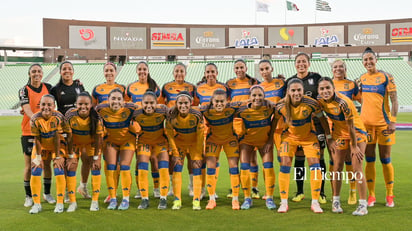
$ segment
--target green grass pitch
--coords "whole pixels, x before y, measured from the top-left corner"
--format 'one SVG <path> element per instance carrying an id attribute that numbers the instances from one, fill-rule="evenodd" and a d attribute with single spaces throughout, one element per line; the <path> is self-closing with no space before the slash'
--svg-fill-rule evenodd
<path id="1" fill-rule="evenodd" d="M 136 209 L 141 200 L 131 199 L 131 207 L 126 211 L 108 211 L 102 202 L 107 193 L 104 176 L 102 180 L 102 192 L 100 198 L 100 212 L 89 212 L 90 200 L 82 199 L 78 193 L 78 211 L 71 213 L 53 214 L 54 206 L 42 202 L 43 211 L 36 215 L 28 214 L 29 208 L 23 207 L 24 197 L 23 180 L 23 159 L 20 142 L 20 124 L 22 117 L 0 117 L 0 221 L 0 230 L 133 230 L 301 230 L 408 230 L 412 224 L 412 206 L 409 200 L 412 196 L 411 179 L 412 151 L 412 131 L 397 131 L 397 143 L 393 146 L 392 159 L 395 169 L 395 208 L 385 208 L 385 191 L 382 173 L 381 164 L 377 160 L 377 183 L 376 187 L 377 201 L 375 207 L 369 209 L 369 214 L 364 217 L 355 217 L 351 215 L 356 206 L 347 206 L 348 185 L 344 184 L 341 192 L 343 214 L 332 214 L 331 209 L 331 185 L 327 181 L 326 190 L 328 203 L 322 206 L 324 214 L 315 214 L 310 211 L 310 190 L 309 183 L 305 183 L 305 194 L 307 199 L 299 203 L 290 202 L 288 214 L 281 214 L 267 210 L 263 200 L 255 200 L 252 208 L 247 211 L 231 211 L 231 200 L 225 197 L 230 186 L 226 157 L 221 156 L 221 169 L 217 187 L 217 192 L 219 196 L 216 209 L 211 211 L 204 209 L 208 199 L 203 200 L 201 204 L 203 209 L 199 211 L 191 211 L 191 199 L 187 194 L 187 170 L 184 171 L 182 192 L 183 196 L 183 208 L 178 211 L 171 211 L 172 198 L 168 198 L 169 209 L 162 211 L 157 210 L 158 201 L 151 197 L 149 209 L 142 211 Z M 403 113 L 398 116 L 398 122 L 412 122 L 412 113 Z M 260 167 L 259 186 L 262 195 L 264 189 L 262 170 Z M 276 188 L 274 200 L 279 205 L 279 192 Z M 295 184 L 291 180 L 290 195 L 296 189 Z M 276 160 L 275 165 L 276 176 L 279 171 L 279 165 Z M 136 187 L 133 179 L 132 196 L 134 195 Z M 52 191 L 54 194 L 54 178 Z M 240 201 L 243 201 L 241 192 Z"/>

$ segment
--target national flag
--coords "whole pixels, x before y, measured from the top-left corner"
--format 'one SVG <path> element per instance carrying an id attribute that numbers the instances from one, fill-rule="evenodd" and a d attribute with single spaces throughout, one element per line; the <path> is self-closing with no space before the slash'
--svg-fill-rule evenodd
<path id="1" fill-rule="evenodd" d="M 299 10 L 296 4 L 292 2 L 288 1 L 286 1 L 287 9 L 287 10 L 292 11 L 299 11 Z"/>
<path id="2" fill-rule="evenodd" d="M 331 11 L 331 7 L 330 7 L 328 2 L 321 0 L 316 0 L 316 10 L 321 11 L 329 11 L 329 12 Z"/>
<path id="3" fill-rule="evenodd" d="M 264 12 L 269 13 L 269 4 L 268 6 L 267 1 L 263 0 L 256 0 L 256 12 Z"/>

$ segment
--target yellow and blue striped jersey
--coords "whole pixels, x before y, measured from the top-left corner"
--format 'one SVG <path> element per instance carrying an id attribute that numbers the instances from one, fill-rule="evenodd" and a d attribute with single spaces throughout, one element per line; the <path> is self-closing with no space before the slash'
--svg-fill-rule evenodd
<path id="1" fill-rule="evenodd" d="M 149 87 L 148 83 L 144 84 L 143 84 L 138 81 L 137 81 L 128 85 L 126 92 L 126 97 L 125 101 L 132 102 L 138 105 L 141 105 L 141 100 L 142 102 L 143 95 Z M 160 89 L 159 89 L 156 87 L 155 93 L 157 97 L 160 97 Z"/>
<path id="2" fill-rule="evenodd" d="M 279 78 L 274 78 L 270 83 L 266 81 L 263 82 L 259 84 L 259 85 L 263 87 L 265 95 L 265 99 L 270 101 L 274 103 L 276 103 L 281 99 L 284 97 L 286 89 L 285 81 Z"/>
<path id="3" fill-rule="evenodd" d="M 42 116 L 42 112 L 40 111 L 36 113 L 31 117 L 31 134 L 36 137 L 39 137 L 42 147 L 42 149 L 47 150 L 54 150 L 54 138 L 57 134 L 60 138 L 60 140 L 64 140 L 63 135 L 62 137 L 62 132 L 67 132 L 68 128 L 65 124 L 63 115 L 57 111 L 53 111 L 51 117 L 47 120 Z"/>
<path id="4" fill-rule="evenodd" d="M 215 90 L 220 89 L 224 90 L 224 91 L 228 92 L 228 89 L 225 84 L 218 82 L 215 85 L 211 86 L 206 83 L 203 83 L 198 86 L 196 90 L 196 95 L 199 100 L 199 104 L 202 105 L 208 104 Z"/>
<path id="5" fill-rule="evenodd" d="M 164 125 L 164 122 L 166 118 L 168 109 L 165 105 L 159 103 L 156 107 L 155 112 L 151 115 L 145 114 L 142 108 L 136 110 L 133 115 L 134 120 L 140 125 L 141 131 L 139 135 L 139 143 L 149 144 L 153 145 L 154 144 L 162 143 L 166 141 Z"/>
<path id="6" fill-rule="evenodd" d="M 95 142 L 95 138 L 91 136 L 90 131 L 90 117 L 84 118 L 80 117 L 78 113 L 78 109 L 74 108 L 73 108 L 66 112 L 65 120 L 67 125 L 70 130 L 70 133 L 72 133 L 73 144 L 80 145 L 86 145 L 91 144 Z M 104 132 L 103 127 L 102 121 L 100 119 L 97 124 L 96 131 L 96 135 L 101 136 L 102 136 Z"/>
<path id="7" fill-rule="evenodd" d="M 361 99 L 361 95 L 359 89 L 357 85 L 354 81 L 348 79 L 336 80 L 338 79 L 333 79 L 333 82 L 335 87 L 335 91 L 336 91 L 343 94 L 349 98 L 354 101 L 355 100 L 360 101 Z"/>
<path id="8" fill-rule="evenodd" d="M 95 105 L 103 103 L 107 103 L 109 93 L 113 90 L 113 89 L 118 88 L 124 93 L 126 88 L 125 87 L 124 85 L 118 84 L 116 83 L 112 85 L 108 85 L 107 83 L 97 85 L 93 90 L 92 93 L 93 105 Z"/>
<path id="9" fill-rule="evenodd" d="M 186 82 L 182 83 L 184 84 L 179 84 L 176 82 L 174 80 L 163 85 L 161 93 L 161 97 L 159 99 L 159 103 L 166 104 L 169 108 L 175 105 L 177 94 L 181 91 L 188 91 L 190 95 L 194 98 L 193 104 L 191 105 L 198 105 L 198 100 L 195 94 L 196 88 L 193 84 Z"/>

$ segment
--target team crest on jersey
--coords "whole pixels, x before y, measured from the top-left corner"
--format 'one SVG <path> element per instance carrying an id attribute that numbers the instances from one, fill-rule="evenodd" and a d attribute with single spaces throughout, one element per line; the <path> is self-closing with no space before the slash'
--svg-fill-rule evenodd
<path id="1" fill-rule="evenodd" d="M 184 87 L 185 91 L 189 91 L 189 87 L 185 87 L 185 89 Z"/>
<path id="2" fill-rule="evenodd" d="M 236 147 L 238 145 L 236 141 L 230 141 L 229 144 L 231 147 Z"/>
<path id="3" fill-rule="evenodd" d="M 138 88 L 134 88 L 133 91 L 138 91 Z"/>
<path id="4" fill-rule="evenodd" d="M 55 122 L 51 122 L 50 124 L 51 128 L 56 128 L 56 126 Z"/>
<path id="5" fill-rule="evenodd" d="M 195 126 L 195 124 L 196 124 L 194 120 L 190 120 L 189 123 L 190 126 Z"/>
<path id="6" fill-rule="evenodd" d="M 205 90 L 203 90 L 202 93 L 205 93 Z"/>
<path id="7" fill-rule="evenodd" d="M 265 109 L 264 114 L 265 117 L 269 116 L 269 112 L 266 110 Z"/>
<path id="8" fill-rule="evenodd" d="M 171 87 L 168 88 L 169 92 L 170 91 L 174 89 Z"/>
<path id="9" fill-rule="evenodd" d="M 344 84 L 344 89 L 348 90 L 349 88 L 349 84 L 347 83 Z"/>
<path id="10" fill-rule="evenodd" d="M 314 81 L 311 77 L 311 79 L 308 79 L 308 83 L 311 85 L 314 85 Z"/>
<path id="11" fill-rule="evenodd" d="M 303 116 L 307 117 L 309 114 L 308 110 L 303 110 L 302 112 Z"/>
<path id="12" fill-rule="evenodd" d="M 280 83 L 279 82 L 275 82 L 275 87 L 278 88 L 280 87 Z"/>
<path id="13" fill-rule="evenodd" d="M 102 92 L 105 90 L 102 88 L 99 90 Z"/>
<path id="14" fill-rule="evenodd" d="M 107 120 L 108 116 L 109 115 L 104 115 L 104 119 L 105 117 Z"/>
<path id="15" fill-rule="evenodd" d="M 381 81 L 381 77 L 376 77 L 375 83 L 380 83 Z"/>
<path id="16" fill-rule="evenodd" d="M 225 114 L 225 116 L 229 116 L 231 114 L 230 111 L 226 111 Z"/>
<path id="17" fill-rule="evenodd" d="M 339 113 L 339 109 L 336 107 L 334 108 L 333 109 L 334 113 L 337 114 Z"/>
<path id="18" fill-rule="evenodd" d="M 75 88 L 76 93 L 78 96 L 81 92 L 79 88 Z"/>
<path id="19" fill-rule="evenodd" d="M 156 119 L 156 123 L 161 123 L 162 122 L 162 118 L 158 117 Z"/>
<path id="20" fill-rule="evenodd" d="M 121 114 L 122 118 L 126 118 L 127 116 L 126 112 L 122 112 Z"/>
<path id="21" fill-rule="evenodd" d="M 139 121 L 139 123 L 144 124 L 144 120 L 143 119 Z"/>
<path id="22" fill-rule="evenodd" d="M 73 127 L 77 127 L 79 125 L 77 123 L 73 123 Z"/>
<path id="23" fill-rule="evenodd" d="M 250 116 L 251 115 L 246 115 L 246 119 L 247 117 L 249 120 Z"/>

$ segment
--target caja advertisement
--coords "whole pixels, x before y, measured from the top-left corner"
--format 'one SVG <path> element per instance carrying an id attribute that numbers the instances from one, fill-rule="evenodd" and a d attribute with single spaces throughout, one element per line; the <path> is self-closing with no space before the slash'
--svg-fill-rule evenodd
<path id="1" fill-rule="evenodd" d="M 308 27 L 308 45 L 317 45 L 315 46 L 331 45 L 344 44 L 344 27 L 343 25 L 341 26 L 318 26 Z"/>
<path id="2" fill-rule="evenodd" d="M 293 27 L 285 26 L 283 27 L 269 27 L 268 30 L 268 45 L 271 46 L 290 46 L 303 45 L 304 43 L 304 28 L 302 27 Z"/>
<path id="3" fill-rule="evenodd" d="M 107 49 L 106 40 L 106 27 L 98 26 L 69 26 L 69 49 Z"/>
<path id="4" fill-rule="evenodd" d="M 386 29 L 385 24 L 369 24 L 367 25 L 349 25 L 348 30 L 348 43 L 351 44 L 368 46 L 371 45 L 386 45 L 385 41 Z"/>
<path id="5" fill-rule="evenodd" d="M 110 27 L 110 48 L 113 49 L 146 49 L 146 28 L 128 27 Z"/>
<path id="6" fill-rule="evenodd" d="M 186 47 L 186 28 L 151 28 L 150 36 L 151 42 L 151 49 L 185 49 Z"/>
<path id="7" fill-rule="evenodd" d="M 229 46 L 239 47 L 250 46 L 264 46 L 265 43 L 264 38 L 264 28 L 229 28 Z"/>
<path id="8" fill-rule="evenodd" d="M 225 29 L 223 28 L 190 28 L 190 47 L 193 48 L 207 49 L 208 48 L 221 48 L 225 47 Z"/>
<path id="9" fill-rule="evenodd" d="M 408 22 L 406 23 L 396 23 L 390 24 L 390 36 L 391 44 L 412 44 L 412 22 Z"/>

